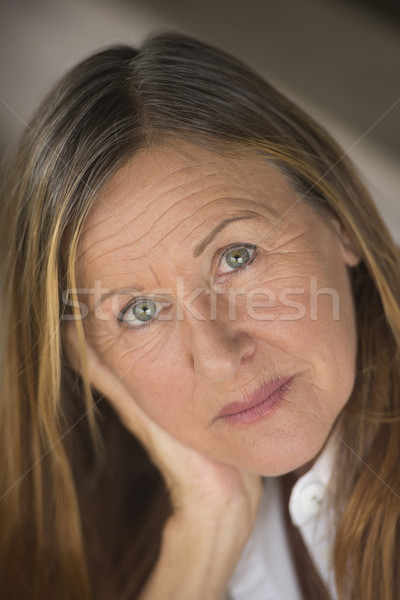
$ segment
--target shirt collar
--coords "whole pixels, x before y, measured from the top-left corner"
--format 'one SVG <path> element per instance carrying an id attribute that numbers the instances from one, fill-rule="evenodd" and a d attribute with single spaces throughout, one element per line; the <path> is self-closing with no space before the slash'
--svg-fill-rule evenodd
<path id="1" fill-rule="evenodd" d="M 330 487 L 330 483 L 337 446 L 337 441 L 335 437 L 331 436 L 317 460 L 307 472 L 297 480 L 293 487 L 289 502 L 289 511 L 293 524 L 300 527 L 310 520 L 315 518 L 326 506 L 327 500 L 331 493 Z"/>

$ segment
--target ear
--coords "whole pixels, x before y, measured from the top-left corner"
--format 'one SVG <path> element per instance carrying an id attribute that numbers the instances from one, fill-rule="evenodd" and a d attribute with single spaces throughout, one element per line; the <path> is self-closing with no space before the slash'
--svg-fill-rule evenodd
<path id="1" fill-rule="evenodd" d="M 361 259 L 361 255 L 355 243 L 346 229 L 341 222 L 336 219 L 332 219 L 332 224 L 338 238 L 344 263 L 349 267 L 355 267 L 360 263 Z"/>

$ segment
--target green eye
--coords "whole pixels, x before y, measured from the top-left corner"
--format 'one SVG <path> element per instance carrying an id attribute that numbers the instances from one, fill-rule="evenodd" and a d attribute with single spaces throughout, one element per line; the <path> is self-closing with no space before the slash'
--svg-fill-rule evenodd
<path id="1" fill-rule="evenodd" d="M 250 254 L 247 248 L 240 248 L 231 251 L 226 254 L 225 259 L 226 263 L 231 267 L 235 269 L 239 268 L 249 261 L 250 257 Z"/>
<path id="2" fill-rule="evenodd" d="M 251 261 L 256 250 L 255 246 L 237 246 L 234 248 L 229 250 L 223 254 L 220 261 L 219 270 L 223 273 L 232 272 L 232 270 L 237 270 L 244 267 Z"/>
<path id="3" fill-rule="evenodd" d="M 119 315 L 119 320 L 129 326 L 134 327 L 139 327 L 147 322 L 152 321 L 165 305 L 165 303 L 157 302 L 149 298 L 143 298 L 135 301 L 126 307 Z"/>
<path id="4" fill-rule="evenodd" d="M 136 303 L 131 309 L 133 314 L 135 318 L 142 322 L 148 321 L 155 317 L 157 310 L 156 304 L 150 299 L 145 300 L 141 300 Z"/>

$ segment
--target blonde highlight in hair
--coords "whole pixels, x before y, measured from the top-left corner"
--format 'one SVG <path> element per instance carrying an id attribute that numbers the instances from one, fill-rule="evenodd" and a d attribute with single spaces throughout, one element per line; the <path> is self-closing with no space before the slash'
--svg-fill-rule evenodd
<path id="1" fill-rule="evenodd" d="M 399 593 L 400 578 L 396 564 L 399 549 L 400 477 L 397 463 L 400 404 L 400 255 L 353 167 L 333 140 L 297 107 L 235 59 L 204 44 L 177 34 L 163 34 L 147 41 L 140 50 L 122 46 L 101 50 L 70 71 L 44 100 L 21 143 L 20 150 L 4 190 L 5 203 L 1 237 L 3 262 L 2 273 L 0 438 L 2 445 L 0 475 L 0 587 L 9 600 L 25 597 L 91 600 L 136 597 L 157 559 L 163 525 L 171 509 L 165 484 L 138 442 L 126 432 L 107 403 L 91 389 L 85 364 L 83 327 L 80 319 L 75 266 L 81 232 L 92 205 L 101 200 L 101 189 L 113 173 L 141 149 L 166 139 L 183 138 L 221 152 L 244 150 L 261 154 L 281 169 L 301 198 L 323 214 L 334 216 L 350 234 L 363 260 L 351 273 L 359 336 L 356 383 L 351 397 L 334 428 L 341 441 L 335 468 L 337 531 L 334 554 L 337 589 L 341 600 L 393 598 Z M 75 319 L 81 344 L 80 377 L 71 367 L 63 345 L 63 320 Z"/>

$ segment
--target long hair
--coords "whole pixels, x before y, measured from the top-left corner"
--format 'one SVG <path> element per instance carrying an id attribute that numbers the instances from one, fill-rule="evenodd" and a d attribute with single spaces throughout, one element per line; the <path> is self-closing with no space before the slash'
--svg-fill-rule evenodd
<path id="1" fill-rule="evenodd" d="M 400 256 L 371 200 L 347 158 L 325 131 L 280 93 L 235 59 L 205 44 L 177 34 L 162 34 L 148 40 L 139 50 L 125 46 L 106 48 L 83 61 L 63 78 L 42 103 L 25 134 L 5 187 L 1 237 L 2 250 L 0 359 L 1 365 L 0 440 L 0 589 L 9 600 L 20 598 L 83 599 L 136 598 L 158 556 L 162 527 L 171 509 L 163 480 L 138 442 L 124 429 L 106 402 L 92 394 L 84 369 L 81 379 L 68 367 L 62 341 L 62 322 L 71 308 L 63 299 L 63 291 L 76 288 L 74 267 L 78 242 L 85 218 L 109 177 L 139 150 L 164 139 L 183 138 L 222 153 L 241 148 L 261 154 L 274 163 L 316 210 L 337 216 L 357 245 L 363 261 L 351 273 L 359 334 L 355 388 L 335 427 L 341 440 L 334 476 L 340 509 L 334 553 L 336 580 L 341 600 L 393 598 L 399 588 L 398 553 L 399 549 L 400 483 L 398 448 L 400 405 Z"/>

